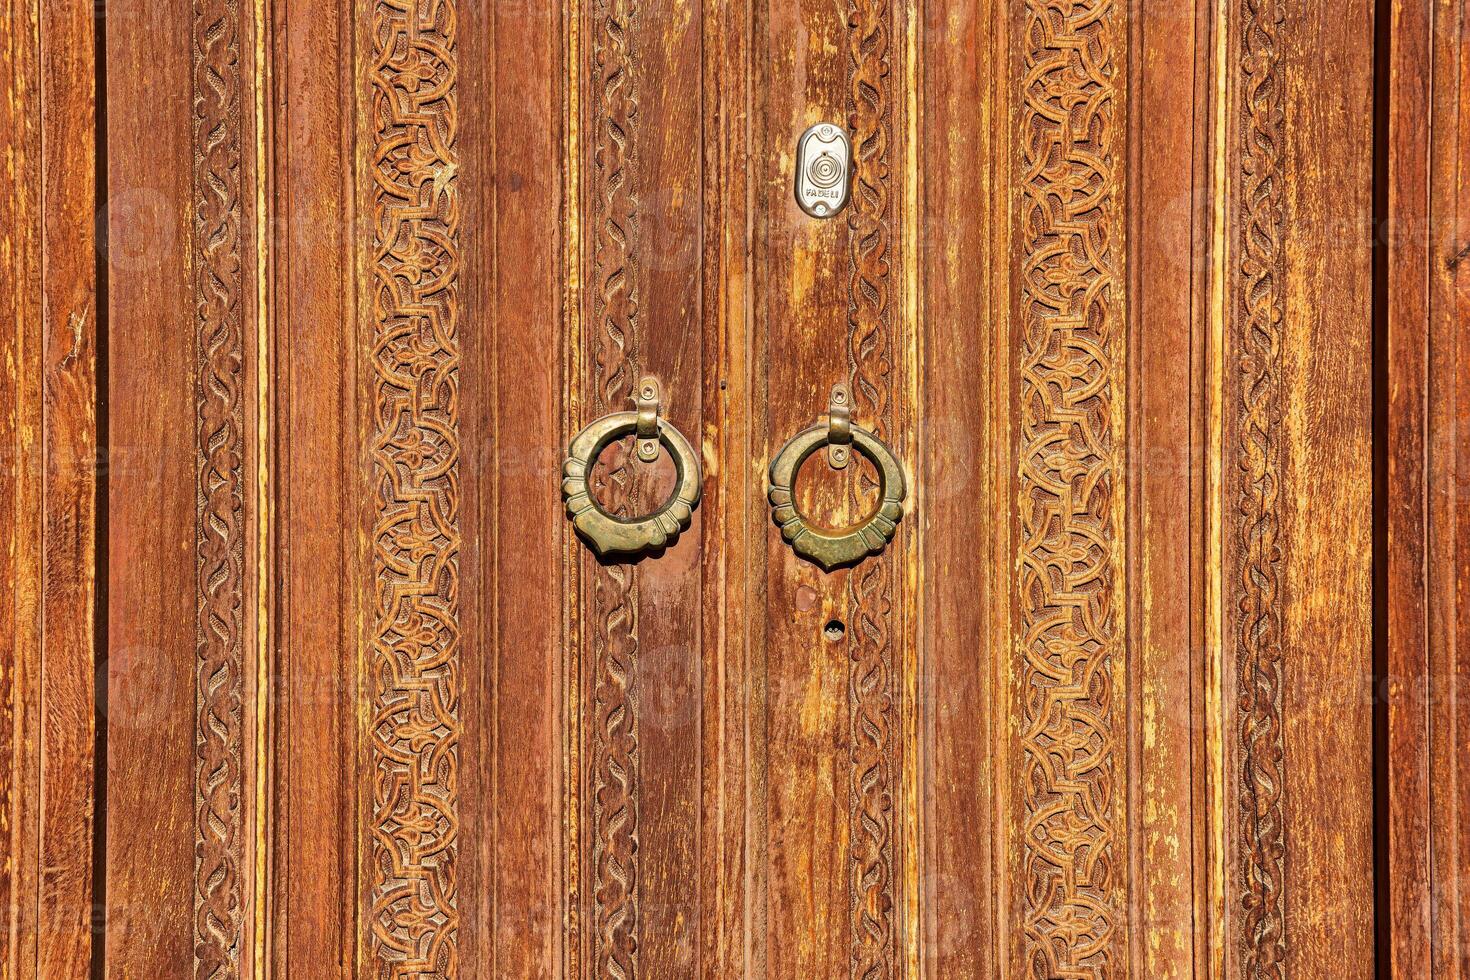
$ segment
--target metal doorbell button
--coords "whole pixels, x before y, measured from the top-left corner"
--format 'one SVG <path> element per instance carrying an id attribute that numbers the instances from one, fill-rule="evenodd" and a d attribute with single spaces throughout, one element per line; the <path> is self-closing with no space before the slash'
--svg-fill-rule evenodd
<path id="1" fill-rule="evenodd" d="M 804 212 L 815 218 L 832 218 L 847 205 L 850 193 L 852 155 L 850 141 L 842 128 L 830 123 L 817 123 L 806 130 L 799 139 L 797 149 L 795 191 L 797 202 Z"/>

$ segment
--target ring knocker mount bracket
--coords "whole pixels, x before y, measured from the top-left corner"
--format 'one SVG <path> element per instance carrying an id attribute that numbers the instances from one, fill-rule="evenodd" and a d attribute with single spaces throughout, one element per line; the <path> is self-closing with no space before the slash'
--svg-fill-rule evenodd
<path id="1" fill-rule="evenodd" d="M 600 558 L 626 560 L 665 549 L 690 525 L 701 494 L 702 477 L 699 457 L 683 434 L 669 421 L 661 417 L 661 391 L 656 379 L 646 376 L 639 381 L 634 398 L 636 410 L 614 413 L 601 417 L 582 429 L 571 441 L 563 466 L 562 494 L 567 514 L 581 537 Z M 637 458 L 645 464 L 656 461 L 661 447 L 670 453 L 676 472 L 675 491 L 659 509 L 641 518 L 620 518 L 606 511 L 591 492 L 591 474 L 597 460 L 609 444 L 628 435 L 635 436 Z"/>
<path id="2" fill-rule="evenodd" d="M 774 519 L 795 554 L 829 571 L 880 553 L 892 539 L 902 515 L 907 489 L 901 462 L 893 451 L 872 433 L 851 422 L 851 391 L 845 383 L 833 386 L 827 418 L 798 433 L 780 451 L 771 464 L 769 497 Z M 825 445 L 829 462 L 836 469 L 847 467 L 854 449 L 872 463 L 878 473 L 880 500 L 877 510 L 859 525 L 843 531 L 831 531 L 812 524 L 796 507 L 794 491 L 796 476 L 804 462 Z"/>

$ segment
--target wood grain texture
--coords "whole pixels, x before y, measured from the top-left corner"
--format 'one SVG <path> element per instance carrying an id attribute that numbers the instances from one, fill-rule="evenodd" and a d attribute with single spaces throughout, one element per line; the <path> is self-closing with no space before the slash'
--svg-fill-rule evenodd
<path id="1" fill-rule="evenodd" d="M 919 773 L 925 828 L 920 852 L 923 978 L 997 976 L 1009 927 L 1009 797 L 1003 776 L 1011 739 L 1005 674 L 1012 660 L 1011 603 L 1005 600 L 1015 560 L 1011 525 L 976 500 L 1011 500 L 1014 475 L 1009 387 L 1012 374 L 1011 311 L 1010 76 L 985 66 L 1007 61 L 1010 42 L 1007 3 L 980 1 L 926 5 L 921 58 L 927 75 L 923 90 L 924 223 L 931 229 L 945 227 L 951 216 L 983 200 L 1006 202 L 985 221 L 951 222 L 943 236 L 924 235 L 923 265 L 925 359 L 920 410 L 923 447 L 915 479 L 923 506 L 913 515 L 924 541 L 919 698 L 922 706 Z"/>
<path id="2" fill-rule="evenodd" d="M 1375 493 L 1387 494 L 1385 567 L 1377 570 L 1378 584 L 1387 590 L 1387 609 L 1375 627 L 1386 632 L 1384 681 L 1376 694 L 1387 706 L 1387 814 L 1386 839 L 1377 840 L 1386 878 L 1378 888 L 1389 895 L 1385 933 L 1389 976 L 1436 976 L 1431 868 L 1438 842 L 1432 830 L 1437 773 L 1431 757 L 1432 701 L 1439 679 L 1431 672 L 1430 607 L 1432 588 L 1428 558 L 1431 530 L 1429 483 L 1437 475 L 1425 452 L 1430 435 L 1431 321 L 1431 146 L 1437 121 L 1432 110 L 1433 62 L 1435 5 L 1392 3 L 1377 22 L 1387 22 L 1387 119 L 1385 185 L 1376 189 L 1383 211 L 1381 270 L 1387 288 L 1379 296 L 1383 356 L 1388 379 L 1384 471 L 1376 474 Z"/>
<path id="3" fill-rule="evenodd" d="M 1351 2 L 1289 11 L 1287 103 L 1314 140 L 1287 140 L 1290 173 L 1285 206 L 1291 221 L 1284 324 L 1288 324 L 1284 383 L 1283 529 L 1286 659 L 1285 772 L 1288 804 L 1286 834 L 1292 880 L 1287 910 L 1287 972 L 1296 975 L 1330 972 L 1348 979 L 1373 973 L 1372 943 L 1371 706 L 1361 687 L 1371 668 L 1369 598 L 1371 594 L 1371 407 L 1364 394 L 1371 390 L 1371 255 L 1365 236 L 1343 230 L 1366 227 L 1371 210 L 1372 140 L 1372 4 Z M 1334 799 L 1335 819 L 1324 820 L 1320 800 Z"/>
<path id="4" fill-rule="evenodd" d="M 1430 913 L 1433 975 L 1459 980 L 1470 975 L 1470 886 L 1465 875 L 1470 856 L 1470 783 L 1463 748 L 1470 733 L 1470 714 L 1462 696 L 1470 682 L 1470 609 L 1462 598 L 1470 593 L 1470 504 L 1464 491 L 1470 478 L 1470 340 L 1465 327 L 1470 318 L 1470 267 L 1465 260 L 1470 241 L 1470 210 L 1464 202 L 1470 179 L 1470 127 L 1466 121 L 1470 100 L 1470 58 L 1466 46 L 1470 10 L 1462 1 L 1436 4 L 1431 33 L 1433 85 L 1428 227 L 1429 327 L 1428 425 L 1426 434 L 1428 541 L 1426 563 L 1429 604 L 1429 649 L 1430 771 L 1436 776 L 1431 825 Z M 1389 765 L 1404 764 L 1394 756 Z"/>
<path id="5" fill-rule="evenodd" d="M 0 611 L 0 757 L 0 977 L 86 977 L 94 954 L 93 884 L 95 679 L 98 416 L 98 289 L 95 254 L 96 107 L 93 18 L 90 4 L 13 2 L 0 11 L 0 133 L 5 179 L 0 205 L 0 358 L 6 374 L 0 401 L 0 570 L 8 595 Z"/>
<path id="6" fill-rule="evenodd" d="M 1223 602 L 1228 667 L 1231 801 L 1235 806 L 1229 891 L 1227 968 L 1261 978 L 1320 973 L 1363 977 L 1372 973 L 1371 706 L 1363 686 L 1372 669 L 1369 623 L 1371 539 L 1370 407 L 1371 259 L 1365 228 L 1371 214 L 1372 11 L 1366 3 L 1331 7 L 1246 3 L 1230 11 L 1228 137 L 1223 158 L 1230 190 L 1225 267 L 1224 399 Z"/>
<path id="7" fill-rule="evenodd" d="M 107 11 L 109 372 L 107 760 L 106 954 L 109 973 L 119 977 L 190 977 L 195 969 L 197 710 L 198 519 L 199 453 L 196 439 L 198 331 L 194 268 L 193 9 L 188 2 L 110 4 Z"/>
<path id="8" fill-rule="evenodd" d="M 1128 329 L 1127 633 L 1129 688 L 1129 855 L 1132 882 L 1130 948 L 1139 976 L 1163 978 L 1208 976 L 1206 837 L 1210 821 L 1206 797 L 1208 713 L 1205 709 L 1205 494 L 1206 476 L 1209 216 L 1208 212 L 1210 20 L 1206 7 L 1155 0 L 1137 7 L 1131 30 L 1135 53 L 1129 68 Z"/>
<path id="9" fill-rule="evenodd" d="M 1463 489 L 1468 472 L 1465 428 L 1470 404 L 1464 262 L 1467 223 L 1459 202 L 1465 185 L 1467 77 L 1463 36 L 1467 12 L 1462 2 L 1392 3 L 1386 11 L 1388 42 L 1386 167 L 1379 172 L 1383 252 L 1382 369 L 1386 386 L 1386 459 L 1375 493 L 1384 494 L 1386 560 L 1379 581 L 1387 596 L 1384 629 L 1385 682 L 1378 695 L 1386 702 L 1386 838 L 1379 841 L 1388 921 L 1384 933 L 1391 977 L 1470 975 L 1470 948 L 1464 939 L 1466 802 L 1463 750 L 1466 714 L 1460 702 L 1467 671 L 1465 594 L 1467 524 Z"/>
<path id="10" fill-rule="evenodd" d="M 365 642 L 363 603 L 371 566 L 366 550 L 372 503 L 363 452 L 366 396 L 365 319 L 360 300 L 362 237 L 354 232 L 370 182 L 358 178 L 356 148 L 370 144 L 357 133 L 357 76 L 353 53 L 357 6 L 280 0 L 267 6 L 261 54 L 266 70 L 262 101 L 264 274 L 265 436 L 269 532 L 261 571 L 268 582 L 264 680 L 269 701 L 263 722 L 266 812 L 258 831 L 264 838 L 265 919 L 256 936 L 265 968 L 282 977 L 306 972 L 331 977 L 359 976 L 363 925 L 359 839 L 368 759 L 360 736 Z"/>
<path id="11" fill-rule="evenodd" d="M 109 5 L 111 215 L 107 958 L 113 975 L 403 977 L 1367 977 L 1373 970 L 1369 574 L 1373 543 L 1369 412 L 1373 30 L 1369 1 L 1122 0 L 569 0 L 556 4 L 334 0 L 121 0 Z M 1460 975 L 1461 735 L 1458 590 L 1464 583 L 1464 224 L 1455 209 L 1462 158 L 1460 0 L 1397 10 L 1394 204 L 1411 220 L 1391 262 L 1392 487 L 1390 572 L 1405 579 L 1388 625 L 1396 842 L 1389 847 L 1398 976 Z M 57 856 L 91 853 L 47 808 L 81 812 L 91 783 L 29 739 L 47 723 L 89 752 L 84 696 L 53 717 L 40 698 L 88 691 L 81 672 L 51 674 L 53 638 L 81 638 L 85 580 L 67 581 L 50 542 L 85 542 L 86 512 L 56 510 L 87 478 L 40 462 L 87 451 L 82 367 L 59 309 L 93 288 L 63 229 L 88 225 L 64 206 L 86 153 L 63 112 L 36 114 L 46 65 L 90 79 L 21 18 L 0 52 L 20 99 L 0 108 L 21 189 L 0 197 L 0 259 L 37 289 L 5 294 L 0 351 L 44 383 L 2 389 L 4 570 L 20 584 L 0 623 L 18 650 L 0 673 L 0 814 L 6 816 L 4 976 L 67 975 L 86 943 L 37 940 L 46 910 L 91 893 Z M 557 465 L 568 438 L 597 415 L 624 410 L 640 373 L 660 378 L 664 413 L 702 451 L 704 502 L 675 546 L 635 563 L 599 563 L 562 518 Z M 913 488 L 897 538 L 880 557 L 826 574 L 785 546 L 764 502 L 768 460 L 845 379 L 856 392 L 855 420 L 896 447 Z M 790 170 L 797 135 L 818 120 L 848 124 L 858 160 L 851 211 L 819 222 L 796 207 Z M 793 489 L 818 524 L 847 526 L 873 505 L 871 473 L 816 457 Z M 603 503 L 628 516 L 656 507 L 668 475 L 612 446 L 596 471 Z M 39 14 L 85 32 L 66 4 Z"/>
<path id="12" fill-rule="evenodd" d="M 566 299 L 584 278 L 563 262 L 576 210 L 564 205 L 567 171 L 561 140 L 571 138 L 563 102 L 566 52 L 561 5 L 474 4 L 463 8 L 461 70 L 463 242 L 465 258 L 462 400 L 465 558 L 462 593 L 466 669 L 461 870 L 462 977 L 579 977 L 562 934 L 575 898 L 563 877 L 567 835 L 580 833 L 581 820 L 564 827 L 564 752 L 574 736 L 564 725 L 563 657 L 567 655 L 563 604 L 569 580 L 563 512 L 557 485 L 565 438 L 562 405 L 563 365 L 546 351 L 573 305 Z M 479 885 L 464 876 L 474 853 L 481 855 Z"/>
<path id="13" fill-rule="evenodd" d="M 755 423 L 761 380 L 755 375 L 750 237 L 753 189 L 759 179 L 750 171 L 752 105 L 749 94 L 754 12 L 753 6 L 705 0 L 702 5 L 703 62 L 701 80 L 704 125 L 701 310 L 703 351 L 712 362 L 703 377 L 705 484 L 700 511 L 703 530 L 700 701 L 700 894 L 699 977 L 765 976 L 765 931 L 760 908 L 767 855 L 764 835 L 754 821 L 764 810 L 763 743 L 759 736 L 765 695 L 762 679 L 765 633 L 749 626 L 752 610 L 759 609 L 768 524 L 757 447 L 760 435 Z"/>
<path id="14" fill-rule="evenodd" d="M 1426 582 L 1428 601 L 1428 687 L 1421 695 L 1429 706 L 1429 770 L 1432 775 L 1429 875 L 1430 973 L 1454 980 L 1470 977 L 1470 889 L 1465 872 L 1470 860 L 1470 786 L 1464 750 L 1470 726 L 1464 695 L 1470 682 L 1470 610 L 1463 598 L 1470 593 L 1470 504 L 1465 491 L 1470 475 L 1470 308 L 1470 267 L 1465 260 L 1470 243 L 1470 210 L 1464 203 L 1470 179 L 1470 127 L 1466 121 L 1470 97 L 1470 59 L 1466 44 L 1470 10 L 1463 2 L 1440 2 L 1433 9 L 1431 134 L 1427 198 L 1428 348 L 1425 448 Z M 1405 211 L 1419 198 L 1412 179 L 1402 187 Z M 1402 946 L 1410 957 L 1425 955 L 1411 932 Z M 1411 976 L 1418 962 L 1394 963 L 1395 976 Z M 1413 60 L 1422 48 L 1401 62 L 1406 77 L 1423 66 Z M 1416 803 L 1390 800 L 1390 808 L 1413 814 Z M 1413 764 L 1395 753 L 1388 762 L 1398 771 Z M 1397 376 L 1390 347 L 1390 392 Z M 1390 647 L 1390 676 L 1400 671 Z M 1411 915 L 1419 914 L 1411 901 L 1400 907 Z M 1414 109 L 1409 103 L 1401 118 L 1409 119 Z M 1418 125 L 1409 125 L 1405 134 L 1418 134 Z"/>

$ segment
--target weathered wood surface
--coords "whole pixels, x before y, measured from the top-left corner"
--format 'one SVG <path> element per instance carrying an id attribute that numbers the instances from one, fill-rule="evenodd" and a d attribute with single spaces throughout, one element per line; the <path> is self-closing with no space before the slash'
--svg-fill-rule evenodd
<path id="1" fill-rule="evenodd" d="M 1470 236 L 1461 200 L 1466 179 L 1467 65 L 1463 40 L 1468 9 L 1458 1 L 1424 4 L 1393 2 L 1379 17 L 1392 36 L 1383 96 L 1387 117 L 1380 194 L 1383 300 L 1378 368 L 1383 398 L 1385 454 L 1375 487 L 1381 514 L 1378 586 L 1384 599 L 1378 623 L 1382 645 L 1383 765 L 1386 785 L 1378 844 L 1383 946 L 1392 976 L 1466 977 L 1470 972 L 1464 917 L 1470 902 L 1463 871 L 1468 830 L 1464 756 L 1467 717 L 1462 694 L 1469 665 L 1470 618 L 1464 605 L 1468 562 L 1465 487 L 1470 474 L 1470 338 L 1467 334 L 1466 244 Z"/>
<path id="2" fill-rule="evenodd" d="M 94 951 L 93 917 L 97 571 L 98 399 L 99 323 L 96 241 L 94 27 L 90 3 L 13 1 L 0 6 L 0 174 L 0 456 L 0 724 L 0 977 L 87 977 Z"/>
<path id="3" fill-rule="evenodd" d="M 16 640 L 3 664 L 5 976 L 79 975 L 104 958 L 83 930 L 37 931 L 90 915 L 91 795 L 105 785 L 105 968 L 127 976 L 548 977 L 1367 977 L 1386 954 L 1400 977 L 1458 976 L 1459 842 L 1457 662 L 1463 348 L 1457 4 L 1077 0 L 571 1 L 567 2 L 118 0 L 106 6 L 107 336 L 95 337 L 89 10 L 20 4 L 1 28 L 14 189 L 2 194 L 7 368 L 5 400 L 4 569 L 17 586 L 0 626 Z M 702 452 L 704 501 L 675 545 L 635 563 L 597 562 L 564 520 L 558 489 L 564 446 L 587 421 L 625 408 L 641 373 L 661 380 L 665 414 Z M 908 513 L 882 556 L 828 574 L 794 556 L 769 518 L 765 470 L 786 440 L 818 418 L 836 381 L 853 386 L 856 421 L 895 447 L 909 477 Z M 832 222 L 805 217 L 790 189 L 796 137 L 820 119 L 848 126 L 859 165 L 851 209 Z M 823 525 L 851 524 L 874 503 L 870 469 L 831 470 L 819 454 L 796 479 L 798 504 Z M 105 489 L 105 779 L 90 770 L 96 479 Z M 630 516 L 656 507 L 670 481 L 618 447 L 595 470 L 600 500 Z M 1375 55 L 1387 52 L 1377 213 L 1399 223 L 1374 280 Z M 1374 797 L 1374 669 L 1388 670 L 1383 755 Z M 1375 294 L 1384 399 L 1374 417 Z M 109 435 L 107 470 L 91 469 L 100 417 Z M 105 413 L 91 394 L 98 363 L 107 366 Z M 1372 620 L 1373 556 L 1386 602 Z"/>

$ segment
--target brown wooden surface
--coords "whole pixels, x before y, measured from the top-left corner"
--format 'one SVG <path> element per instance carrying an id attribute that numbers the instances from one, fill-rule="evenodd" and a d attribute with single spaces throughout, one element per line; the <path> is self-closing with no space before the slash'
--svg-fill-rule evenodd
<path id="1" fill-rule="evenodd" d="M 1361 691 L 1370 666 L 1371 471 L 1370 408 L 1365 396 L 1371 389 L 1371 249 L 1361 233 L 1371 212 L 1372 140 L 1372 74 L 1366 40 L 1372 37 L 1373 4 L 1360 2 L 1294 11 L 1284 45 L 1285 95 L 1296 117 L 1292 130 L 1313 133 L 1312 139 L 1288 138 L 1285 149 L 1286 252 L 1281 387 L 1281 612 L 1285 661 L 1283 701 L 1287 853 L 1285 968 L 1291 974 L 1331 971 L 1341 978 L 1372 976 L 1371 709 Z"/>
<path id="2" fill-rule="evenodd" d="M 358 141 L 349 72 L 356 26 L 347 4 L 306 6 L 282 1 L 270 9 L 271 84 L 264 94 L 269 228 L 267 349 L 271 525 L 268 673 L 271 683 L 269 794 L 268 933 L 267 960 L 277 975 L 353 976 L 369 915 L 358 891 L 360 851 L 367 851 L 356 830 L 367 789 L 359 715 L 364 709 L 353 697 L 363 683 L 361 594 L 365 588 L 368 495 L 361 432 L 367 366 L 359 356 L 365 330 L 359 290 L 360 207 L 364 192 L 354 169 Z"/>
<path id="3" fill-rule="evenodd" d="M 1464 977 L 1470 971 L 1463 916 L 1468 902 L 1462 872 L 1467 827 L 1463 761 L 1467 717 L 1460 700 L 1467 668 L 1464 593 L 1467 564 L 1464 489 L 1467 471 L 1467 351 L 1464 253 L 1467 229 L 1461 206 L 1466 150 L 1463 118 L 1466 96 L 1463 3 L 1393 3 L 1385 13 L 1392 39 L 1388 61 L 1386 165 L 1383 175 L 1383 383 L 1386 388 L 1386 461 L 1378 491 L 1385 494 L 1384 636 L 1387 793 L 1380 847 L 1386 884 L 1384 938 L 1394 976 Z"/>
<path id="4" fill-rule="evenodd" d="M 4 412 L 0 566 L 15 587 L 0 626 L 15 641 L 0 665 L 0 897 L 7 911 L 0 975 L 128 977 L 1285 977 L 1458 976 L 1467 969 L 1460 930 L 1462 670 L 1466 364 L 1460 188 L 1462 65 L 1458 3 L 1392 3 L 1376 21 L 1374 3 L 854 0 L 473 2 L 117 1 L 106 8 L 106 582 L 105 952 L 89 947 L 90 858 L 95 360 L 90 7 L 19 4 L 0 28 L 8 100 L 0 110 L 15 190 L 0 194 L 5 359 Z M 571 435 L 629 400 L 643 373 L 662 382 L 664 414 L 701 452 L 704 500 L 676 544 L 637 562 L 599 562 L 564 520 L 560 465 Z M 910 479 L 906 518 L 883 555 L 828 574 L 794 556 L 769 517 L 766 468 L 787 439 L 822 415 L 833 383 L 853 385 L 856 421 L 894 446 Z M 860 165 L 851 208 L 833 221 L 808 219 L 791 194 L 795 139 L 819 119 L 849 126 Z M 851 524 L 873 501 L 870 470 L 813 458 L 795 482 L 799 505 L 823 525 Z M 668 466 L 638 464 L 621 447 L 595 469 L 599 499 L 628 516 L 652 510 L 669 490 Z M 1373 558 L 1382 573 L 1388 770 L 1373 771 Z M 1392 224 L 1377 282 L 1386 403 L 1373 413 L 1375 131 L 1379 214 Z M 1387 834 L 1375 867 L 1375 777 Z M 1374 494 L 1375 434 L 1387 465 Z"/>
<path id="5" fill-rule="evenodd" d="M 99 322 L 94 210 L 96 201 L 94 31 L 91 4 L 15 2 L 0 10 L 0 73 L 7 94 L 0 106 L 0 153 L 4 157 L 5 190 L 0 193 L 0 357 L 7 375 L 0 387 L 0 573 L 7 595 L 0 609 L 0 736 L 0 880 L 0 977 L 86 977 L 93 957 L 93 863 L 96 581 L 98 401 L 97 380 Z"/>
<path id="6" fill-rule="evenodd" d="M 109 396 L 108 754 L 106 936 L 109 971 L 123 977 L 180 976 L 193 959 L 194 801 L 193 731 L 194 727 L 196 455 L 193 382 L 196 362 L 190 222 L 192 191 L 190 31 L 186 3 L 110 5 L 108 22 Z"/>

